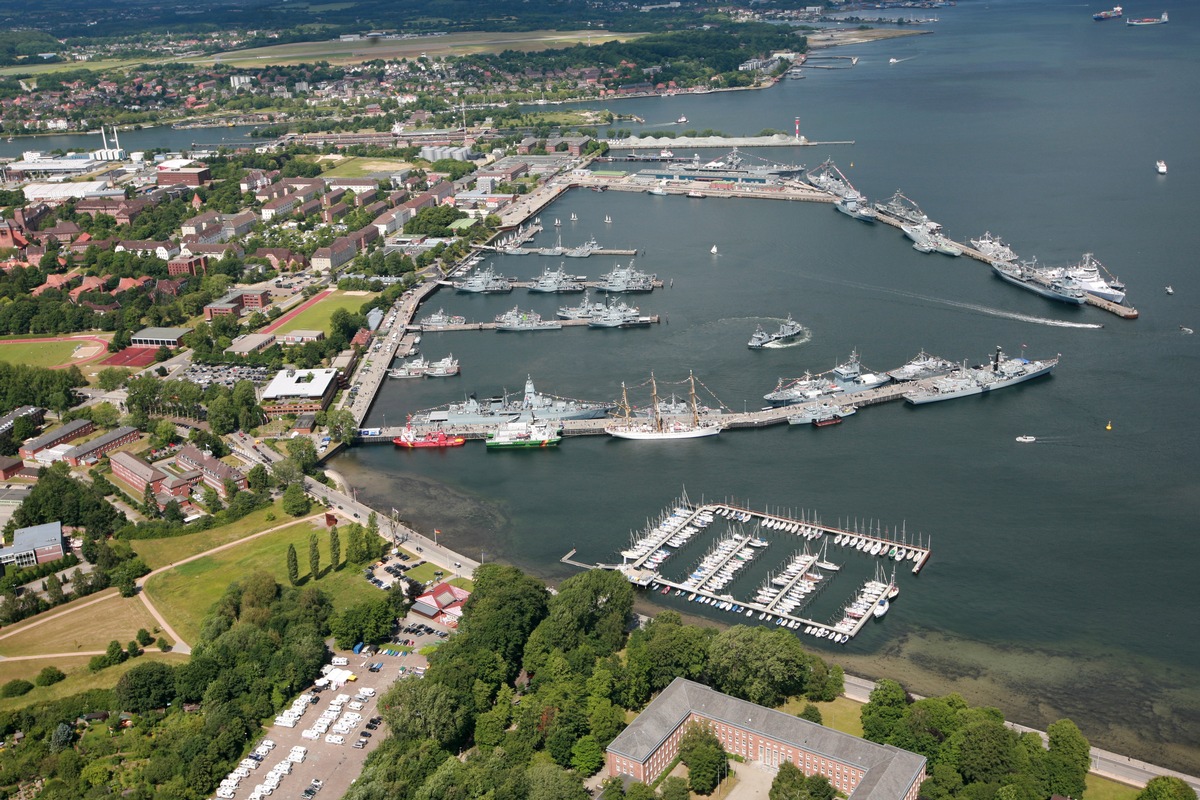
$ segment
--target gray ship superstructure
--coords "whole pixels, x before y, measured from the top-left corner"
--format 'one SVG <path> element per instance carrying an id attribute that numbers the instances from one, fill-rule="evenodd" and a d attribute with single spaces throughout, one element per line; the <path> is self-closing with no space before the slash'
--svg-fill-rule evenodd
<path id="1" fill-rule="evenodd" d="M 859 392 L 878 387 L 889 382 L 890 377 L 864 371 L 857 352 L 853 351 L 850 358 L 827 373 L 815 376 L 808 374 L 801 378 L 786 382 L 780 379 L 775 390 L 764 395 L 764 399 L 776 407 L 808 402 L 826 396 Z"/>
<path id="2" fill-rule="evenodd" d="M 840 197 L 853 190 L 849 183 L 831 159 L 828 159 L 808 172 L 805 176 L 806 180 L 815 187 Z"/>
<path id="3" fill-rule="evenodd" d="M 1082 305 L 1086 300 L 1084 291 L 1072 278 L 1037 267 L 1036 258 L 1028 262 L 1008 263 L 994 261 L 991 265 L 995 274 L 1007 282 L 1037 294 L 1048 299 L 1075 305 Z"/>
<path id="4" fill-rule="evenodd" d="M 1000 237 L 994 236 L 988 232 L 978 238 L 974 238 L 970 240 L 971 245 L 991 262 L 995 261 L 1004 262 L 1015 262 L 1019 258 L 1008 244 L 1004 243 Z"/>
<path id="5" fill-rule="evenodd" d="M 561 330 L 563 326 L 560 322 L 552 320 L 543 320 L 539 314 L 533 311 L 522 311 L 517 306 L 512 309 L 495 317 L 495 330 L 503 332 L 530 332 L 554 330 Z"/>
<path id="6" fill-rule="evenodd" d="M 1007 357 L 998 346 L 988 363 L 974 368 L 960 369 L 944 377 L 935 379 L 928 386 L 918 388 L 904 395 L 904 399 L 911 404 L 918 405 L 976 395 L 1018 384 L 1050 373 L 1057 366 L 1059 358 L 1032 360 L 1021 357 Z"/>
<path id="7" fill-rule="evenodd" d="M 493 268 L 490 264 L 486 269 L 476 272 L 462 281 L 454 283 L 456 290 L 461 293 L 506 293 L 512 291 L 512 284 L 508 279 L 501 275 L 496 274 Z"/>
<path id="8" fill-rule="evenodd" d="M 885 214 L 907 224 L 920 224 L 928 221 L 928 217 L 914 201 L 904 195 L 898 188 L 893 196 L 886 202 L 875 203 L 874 207 L 877 212 Z"/>
<path id="9" fill-rule="evenodd" d="M 958 368 L 957 364 L 946 359 L 928 354 L 922 350 L 911 360 L 899 368 L 885 373 L 895 382 L 908 382 L 930 378 L 939 377 L 945 375 Z"/>
<path id="10" fill-rule="evenodd" d="M 580 303 L 574 306 L 563 306 L 559 308 L 556 315 L 559 319 L 570 320 L 587 320 L 606 309 L 606 305 L 602 302 L 590 300 L 590 291 L 586 290 Z"/>
<path id="11" fill-rule="evenodd" d="M 592 314 L 588 321 L 588 326 L 594 328 L 620 328 L 643 327 L 649 326 L 653 320 L 649 317 L 641 315 L 637 307 L 630 306 L 622 301 L 618 303 L 605 306 L 601 311 Z"/>
<path id="12" fill-rule="evenodd" d="M 875 222 L 877 215 L 867 202 L 865 198 L 856 191 L 850 190 L 841 196 L 834 204 L 836 210 L 854 219 L 868 223 Z"/>
<path id="13" fill-rule="evenodd" d="M 598 290 L 607 293 L 636 293 L 649 292 L 653 290 L 656 276 L 635 269 L 632 262 L 626 267 L 617 266 L 603 277 Z"/>
<path id="14" fill-rule="evenodd" d="M 584 401 L 543 394 L 536 391 L 531 377 L 527 377 L 523 397 L 511 398 L 507 395 L 480 400 L 473 395 L 462 402 L 451 404 L 447 407 L 419 413 L 413 416 L 413 423 L 425 424 L 464 425 L 495 424 L 513 421 L 530 421 L 536 419 L 558 421 L 568 420 L 601 419 L 616 408 L 616 404 Z"/>
<path id="15" fill-rule="evenodd" d="M 790 313 L 786 320 L 781 323 L 777 333 L 769 333 L 759 324 L 746 345 L 751 349 L 778 346 L 799 336 L 804 332 L 804 328 L 791 317 Z"/>
<path id="16" fill-rule="evenodd" d="M 566 293 L 583 292 L 586 288 L 580 276 L 571 275 L 566 272 L 561 264 L 558 269 L 552 271 L 547 266 L 529 289 L 530 292 L 539 293 Z"/>

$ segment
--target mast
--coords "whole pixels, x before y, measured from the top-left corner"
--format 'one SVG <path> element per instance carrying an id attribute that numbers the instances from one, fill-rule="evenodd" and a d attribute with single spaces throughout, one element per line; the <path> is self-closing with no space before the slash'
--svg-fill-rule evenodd
<path id="1" fill-rule="evenodd" d="M 630 409 L 627 397 L 627 391 L 625 383 L 622 381 L 622 399 L 621 406 L 624 410 L 624 414 L 627 424 L 630 419 Z"/>
<path id="2" fill-rule="evenodd" d="M 696 396 L 694 388 L 694 374 L 689 370 L 689 396 L 692 414 L 692 420 L 693 428 L 699 428 L 699 423 Z"/>
<path id="3" fill-rule="evenodd" d="M 660 413 L 655 377 L 652 371 L 651 375 L 652 397 L 652 405 L 654 417 L 654 426 L 656 431 L 662 432 L 662 421 Z"/>

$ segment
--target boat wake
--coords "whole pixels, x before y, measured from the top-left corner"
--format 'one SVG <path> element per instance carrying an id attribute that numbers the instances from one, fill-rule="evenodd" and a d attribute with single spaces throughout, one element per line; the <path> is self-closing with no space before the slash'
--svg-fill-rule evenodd
<path id="1" fill-rule="evenodd" d="M 763 345 L 761 349 L 781 349 L 795 347 L 809 343 L 812 339 L 812 333 L 810 329 L 805 328 L 801 334 L 791 340 L 773 342 Z"/>
<path id="2" fill-rule="evenodd" d="M 847 281 L 835 280 L 809 275 L 813 279 L 833 283 L 934 303 L 992 316 L 1047 326 L 1084 329 L 1102 329 L 1104 324 L 1075 322 L 1039 317 L 970 303 L 966 303 L 894 289 Z"/>

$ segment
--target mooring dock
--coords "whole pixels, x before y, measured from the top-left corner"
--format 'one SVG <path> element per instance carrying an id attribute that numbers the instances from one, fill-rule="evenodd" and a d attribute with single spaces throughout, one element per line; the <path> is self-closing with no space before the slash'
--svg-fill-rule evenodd
<path id="1" fill-rule="evenodd" d="M 650 590 L 681 597 L 728 612 L 844 644 L 860 632 L 877 604 L 899 593 L 893 581 L 868 581 L 838 613 L 842 618 L 827 623 L 802 616 L 807 599 L 796 600 L 791 591 L 804 580 L 819 582 L 813 596 L 825 590 L 840 568 L 838 564 L 825 567 L 835 575 L 815 577 L 811 571 L 822 563 L 821 556 L 808 553 L 808 546 L 791 558 L 807 559 L 770 599 L 743 600 L 706 586 L 761 533 L 770 532 L 795 535 L 799 539 L 820 543 L 826 551 L 838 546 L 887 562 L 912 562 L 912 574 L 918 574 L 931 557 L 930 541 L 909 542 L 903 533 L 898 539 L 875 526 L 866 531 L 846 530 L 809 519 L 755 510 L 728 502 L 691 505 L 685 500 L 658 525 L 649 527 L 645 535 L 622 554 L 622 564 L 598 564 L 594 567 L 620 571 L 631 583 Z M 714 561 L 702 575 L 689 581 L 677 581 L 663 576 L 658 568 L 673 555 L 664 551 L 667 542 L 682 535 L 684 541 L 707 527 L 718 516 L 749 527 L 751 534 L 739 533 L 728 541 L 735 543 L 723 557 Z M 560 560 L 581 568 L 592 567 L 574 559 L 574 548 Z M 797 605 L 783 611 L 789 597 Z"/>

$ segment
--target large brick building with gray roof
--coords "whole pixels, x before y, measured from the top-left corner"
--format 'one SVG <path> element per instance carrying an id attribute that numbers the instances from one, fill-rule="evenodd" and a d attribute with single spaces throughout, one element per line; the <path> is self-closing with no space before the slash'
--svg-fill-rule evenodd
<path id="1" fill-rule="evenodd" d="M 698 683 L 677 677 L 608 747 L 606 758 L 609 775 L 625 775 L 649 784 L 676 758 L 682 734 L 693 721 L 707 726 L 720 739 L 726 751 L 773 769 L 788 760 L 808 775 L 824 775 L 838 792 L 854 800 L 916 800 L 925 775 L 926 757 L 891 746 L 873 743 L 793 716 L 729 696 Z"/>

